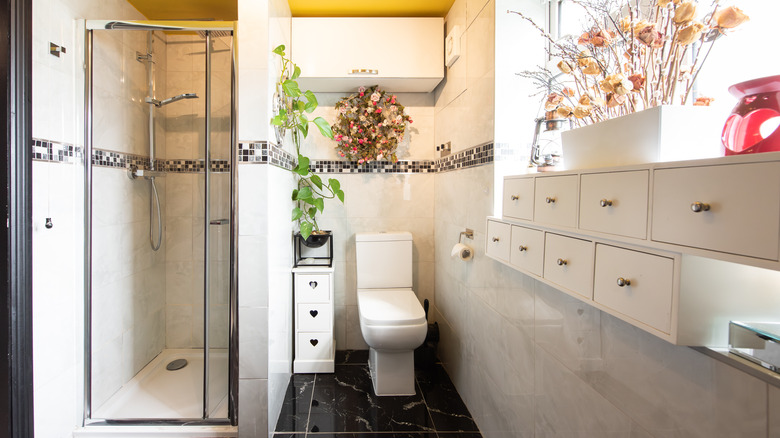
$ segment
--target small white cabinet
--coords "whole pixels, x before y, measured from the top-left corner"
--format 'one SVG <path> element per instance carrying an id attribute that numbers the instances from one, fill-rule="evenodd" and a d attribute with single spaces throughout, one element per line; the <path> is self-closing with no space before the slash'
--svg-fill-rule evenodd
<path id="1" fill-rule="evenodd" d="M 353 92 L 360 86 L 378 85 L 389 92 L 431 92 L 444 77 L 444 27 L 442 18 L 418 17 L 297 17 L 292 19 L 291 44 L 292 60 L 302 69 L 302 74 L 298 79 L 301 89 L 310 89 L 316 92 Z"/>
<path id="2" fill-rule="evenodd" d="M 293 373 L 328 373 L 334 371 L 335 355 L 335 343 L 333 327 L 334 323 L 334 283 L 333 268 L 323 267 L 299 267 L 293 269 L 294 285 L 294 300 L 295 354 L 293 369 Z"/>

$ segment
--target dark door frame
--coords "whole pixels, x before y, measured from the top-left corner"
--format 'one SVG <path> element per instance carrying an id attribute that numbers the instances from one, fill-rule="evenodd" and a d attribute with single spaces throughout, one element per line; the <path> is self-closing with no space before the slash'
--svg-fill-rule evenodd
<path id="1" fill-rule="evenodd" d="M 4 233 L 0 233 L 0 243 L 5 258 L 0 269 L 0 377 L 0 436 L 12 438 L 29 438 L 34 436 L 33 409 L 32 328 L 32 101 L 32 0 L 3 0 L 0 7 L 0 83 L 5 85 L 2 89 L 4 104 L 0 108 L 4 115 L 5 161 L 0 171 L 4 185 L 2 204 L 7 223 Z"/>

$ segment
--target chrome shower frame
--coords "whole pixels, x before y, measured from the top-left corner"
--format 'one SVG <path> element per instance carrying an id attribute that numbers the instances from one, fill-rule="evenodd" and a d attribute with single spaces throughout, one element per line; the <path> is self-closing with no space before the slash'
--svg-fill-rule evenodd
<path id="1" fill-rule="evenodd" d="M 85 27 L 84 149 L 84 286 L 85 290 L 84 303 L 84 426 L 113 424 L 140 425 L 237 425 L 238 379 L 238 265 L 238 240 L 237 145 L 237 104 L 235 22 L 174 22 L 170 25 L 151 21 L 86 20 Z M 206 36 L 206 75 L 205 167 L 205 218 L 209 217 L 211 158 L 210 140 L 211 118 L 210 108 L 211 100 L 211 61 L 209 56 L 211 35 L 223 36 L 232 35 L 230 80 L 231 105 L 230 142 L 230 267 L 228 339 L 228 419 L 209 419 L 208 405 L 209 307 L 209 268 L 207 264 L 210 238 L 209 220 L 205 220 L 204 239 L 204 314 L 204 367 L 203 410 L 201 418 L 162 419 L 92 419 L 92 344 L 92 195 L 93 117 L 93 34 L 94 30 L 181 31 L 195 32 Z M 158 103 L 163 104 L 191 96 L 176 96 Z M 152 169 L 148 174 L 154 174 L 157 169 Z M 147 102 L 157 107 L 157 102 Z M 137 176 L 144 176 L 141 170 Z"/>

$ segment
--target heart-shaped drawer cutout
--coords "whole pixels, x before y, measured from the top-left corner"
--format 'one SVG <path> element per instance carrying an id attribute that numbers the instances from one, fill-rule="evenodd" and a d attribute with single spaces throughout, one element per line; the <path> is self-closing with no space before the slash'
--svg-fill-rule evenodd
<path id="1" fill-rule="evenodd" d="M 318 311 L 316 310 L 310 310 L 310 312 L 308 313 L 310 313 L 312 317 L 316 317 L 318 315 Z"/>
<path id="2" fill-rule="evenodd" d="M 316 346 L 318 344 L 318 340 L 316 339 L 310 339 L 310 344 L 311 342 L 312 346 Z"/>

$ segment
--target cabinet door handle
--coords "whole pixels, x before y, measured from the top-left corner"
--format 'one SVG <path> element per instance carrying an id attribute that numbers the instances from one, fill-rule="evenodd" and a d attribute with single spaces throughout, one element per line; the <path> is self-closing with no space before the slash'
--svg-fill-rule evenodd
<path id="1" fill-rule="evenodd" d="M 694 213 L 698 213 L 704 211 L 709 211 L 710 209 L 710 205 L 708 204 L 697 201 L 691 204 L 691 209 Z"/>
<path id="2" fill-rule="evenodd" d="M 631 281 L 628 279 L 621 277 L 620 276 L 617 280 L 617 285 L 620 287 L 629 286 L 631 285 Z"/>
<path id="3" fill-rule="evenodd" d="M 316 281 L 311 281 L 307 284 L 313 289 L 316 289 L 317 285 L 318 287 L 318 282 Z"/>
<path id="4" fill-rule="evenodd" d="M 520 245 L 518 249 L 519 249 L 520 253 L 521 252 L 527 251 L 527 246 Z"/>
<path id="5" fill-rule="evenodd" d="M 511 195 L 511 200 L 514 201 L 519 200 L 519 196 L 517 195 Z"/>
<path id="6" fill-rule="evenodd" d="M 556 202 L 556 198 L 554 197 L 546 197 L 545 202 L 549 204 L 552 204 Z"/>
<path id="7" fill-rule="evenodd" d="M 351 69 L 349 73 L 350 75 L 355 74 L 361 74 L 378 75 L 378 69 Z"/>
<path id="8" fill-rule="evenodd" d="M 493 237 L 492 240 L 494 242 L 498 242 L 501 240 L 497 237 Z"/>
<path id="9" fill-rule="evenodd" d="M 310 310 L 310 315 L 314 318 L 318 315 L 318 311 L 316 310 Z"/>
<path id="10" fill-rule="evenodd" d="M 602 207 L 606 207 L 614 205 L 612 200 L 605 199 L 601 199 L 600 202 L 600 206 Z"/>
<path id="11" fill-rule="evenodd" d="M 557 265 L 562 266 L 566 265 L 568 264 L 568 260 L 559 258 L 557 260 Z"/>
<path id="12" fill-rule="evenodd" d="M 310 342 L 312 346 L 316 346 L 318 343 L 318 339 L 310 339 Z"/>

